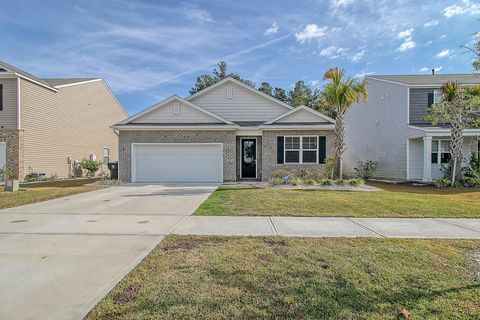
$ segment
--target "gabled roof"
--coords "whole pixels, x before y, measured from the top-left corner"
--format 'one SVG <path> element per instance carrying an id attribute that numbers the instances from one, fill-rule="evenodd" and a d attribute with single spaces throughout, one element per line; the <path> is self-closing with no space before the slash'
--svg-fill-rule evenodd
<path id="1" fill-rule="evenodd" d="M 293 109 L 293 107 L 288 104 L 277 99 L 242 82 L 230 76 L 229 76 L 212 85 L 185 98 L 187 100 L 191 100 L 208 92 L 220 86 L 225 83 L 230 82 L 234 83 L 254 93 L 274 102 L 288 109 Z"/>
<path id="2" fill-rule="evenodd" d="M 99 81 L 103 79 L 99 78 L 43 78 L 42 80 L 54 87 L 59 87 L 71 85 L 78 84 L 95 81 Z"/>
<path id="3" fill-rule="evenodd" d="M 54 91 L 58 91 L 57 90 L 47 82 L 29 73 L 15 67 L 2 61 L 0 61 L 0 68 L 12 73 L 20 77 L 31 81 L 45 87 Z"/>
<path id="4" fill-rule="evenodd" d="M 461 83 L 465 85 L 480 85 L 480 74 L 439 74 L 431 75 L 370 75 L 365 78 L 369 79 L 380 80 L 399 83 L 407 85 L 418 86 L 425 86 L 429 85 L 440 86 L 447 81 L 456 81 Z"/>
<path id="5" fill-rule="evenodd" d="M 118 123 L 119 125 L 123 125 L 127 124 L 136 119 L 148 113 L 160 108 L 173 101 L 176 100 L 191 107 L 196 109 L 201 112 L 211 117 L 221 121 L 225 124 L 230 125 L 235 125 L 234 123 L 226 119 L 204 109 L 176 95 L 170 97 L 144 110 Z"/>
<path id="6" fill-rule="evenodd" d="M 311 113 L 311 114 L 324 120 L 328 123 L 333 124 L 335 123 L 335 120 L 311 108 L 302 105 L 299 106 L 279 116 L 264 123 L 264 125 L 269 125 L 273 124 L 282 119 L 302 110 Z"/>

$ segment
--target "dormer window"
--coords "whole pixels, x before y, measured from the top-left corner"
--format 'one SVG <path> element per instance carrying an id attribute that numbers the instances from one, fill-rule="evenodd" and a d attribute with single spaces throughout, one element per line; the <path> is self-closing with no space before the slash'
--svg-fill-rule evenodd
<path id="1" fill-rule="evenodd" d="M 232 99 L 233 97 L 233 88 L 231 87 L 227 87 L 226 90 L 226 99 Z"/>
<path id="2" fill-rule="evenodd" d="M 180 108 L 180 104 L 178 103 L 174 103 L 173 106 L 173 114 L 176 115 L 180 115 L 181 111 Z"/>

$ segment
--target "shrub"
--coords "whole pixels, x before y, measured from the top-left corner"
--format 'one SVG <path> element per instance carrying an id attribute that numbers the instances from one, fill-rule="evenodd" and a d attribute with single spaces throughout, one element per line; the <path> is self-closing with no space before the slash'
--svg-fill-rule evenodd
<path id="1" fill-rule="evenodd" d="M 4 166 L 0 168 L 0 181 L 4 181 L 14 179 L 15 177 L 14 173 L 8 165 L 4 165 Z"/>
<path id="2" fill-rule="evenodd" d="M 305 181 L 305 184 L 311 186 L 317 185 L 316 184 L 317 182 L 316 181 L 312 179 L 309 179 Z"/>
<path id="3" fill-rule="evenodd" d="M 452 183 L 453 182 L 449 179 L 445 178 L 440 178 L 442 179 L 437 179 L 433 181 L 434 186 L 440 188 L 450 187 Z"/>
<path id="4" fill-rule="evenodd" d="M 368 160 L 366 161 L 358 161 L 357 163 L 357 167 L 354 168 L 357 177 L 364 179 L 368 179 L 372 177 L 374 172 L 375 172 L 378 165 L 378 161 Z"/>
<path id="5" fill-rule="evenodd" d="M 477 152 L 472 152 L 468 162 L 467 167 L 464 172 L 464 175 L 466 179 L 471 178 L 480 179 L 480 154 L 476 153 Z"/>
<path id="6" fill-rule="evenodd" d="M 84 159 L 83 159 L 80 164 L 81 168 L 87 171 L 87 175 L 92 177 L 94 176 L 96 171 L 98 171 L 100 167 L 100 163 L 94 160 Z"/>
<path id="7" fill-rule="evenodd" d="M 295 186 L 301 185 L 303 182 L 303 180 L 299 177 L 298 177 L 295 176 L 290 179 L 289 180 L 290 183 Z"/>
<path id="8" fill-rule="evenodd" d="M 322 179 L 320 183 L 320 184 L 324 186 L 328 186 L 332 185 L 332 180 L 330 179 Z"/>
<path id="9" fill-rule="evenodd" d="M 325 178 L 329 179 L 333 179 L 334 167 L 334 159 L 332 158 L 326 158 L 324 164 L 325 162 Z"/>
<path id="10" fill-rule="evenodd" d="M 268 181 L 270 185 L 274 186 L 283 184 L 284 182 L 285 181 L 281 178 L 272 176 Z"/>
<path id="11" fill-rule="evenodd" d="M 365 181 L 363 179 L 359 178 L 353 178 L 348 180 L 347 179 L 347 183 L 352 186 L 360 186 L 364 185 Z"/>
<path id="12" fill-rule="evenodd" d="M 340 179 L 336 181 L 336 185 L 343 186 L 345 184 L 345 180 L 341 179 Z"/>
<path id="13" fill-rule="evenodd" d="M 472 177 L 466 177 L 464 182 L 466 187 L 476 187 L 480 186 L 480 178 Z"/>

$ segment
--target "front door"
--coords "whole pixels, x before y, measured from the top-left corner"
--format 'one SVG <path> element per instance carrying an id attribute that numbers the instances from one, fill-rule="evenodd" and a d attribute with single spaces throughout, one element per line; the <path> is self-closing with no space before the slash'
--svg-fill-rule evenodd
<path id="1" fill-rule="evenodd" d="M 241 178 L 256 178 L 256 139 L 241 139 Z"/>

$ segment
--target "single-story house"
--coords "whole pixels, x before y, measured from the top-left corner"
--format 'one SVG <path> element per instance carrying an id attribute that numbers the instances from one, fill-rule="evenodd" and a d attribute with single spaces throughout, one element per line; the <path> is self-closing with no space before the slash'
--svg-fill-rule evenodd
<path id="1" fill-rule="evenodd" d="M 236 181 L 245 179 L 266 180 L 278 169 L 294 169 L 317 170 L 324 169 L 324 159 L 332 156 L 334 120 L 323 114 L 304 106 L 294 107 L 243 83 L 231 77 L 227 77 L 213 85 L 188 97 L 184 98 L 174 95 L 112 126 L 119 133 L 119 179 L 124 182 L 213 182 Z"/>

